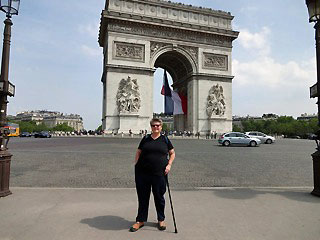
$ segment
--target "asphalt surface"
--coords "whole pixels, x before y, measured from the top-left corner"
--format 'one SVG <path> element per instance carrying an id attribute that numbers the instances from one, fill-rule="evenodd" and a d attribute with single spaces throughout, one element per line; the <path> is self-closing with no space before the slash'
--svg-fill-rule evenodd
<path id="1" fill-rule="evenodd" d="M 202 187 L 313 187 L 313 180 L 312 159 L 310 155 L 315 151 L 315 143 L 309 140 L 293 139 L 279 139 L 272 145 L 263 144 L 258 147 L 220 147 L 216 140 L 190 139 L 171 139 L 176 151 L 176 158 L 169 179 L 171 187 L 177 189 L 192 189 Z M 15 187 L 40 187 L 85 188 L 134 188 L 134 167 L 133 162 L 136 149 L 141 138 L 71 137 L 60 137 L 50 139 L 16 138 L 10 139 L 9 150 L 12 154 L 10 186 Z"/>
<path id="2" fill-rule="evenodd" d="M 9 146 L 13 154 L 12 163 L 10 188 L 13 194 L 0 199 L 0 240 L 35 240 L 39 239 L 72 240 L 102 239 L 119 240 L 136 239 L 143 240 L 156 239 L 206 240 L 210 239 L 219 240 L 285 240 L 318 240 L 320 235 L 320 217 L 319 198 L 310 194 L 313 188 L 312 161 L 310 154 L 314 152 L 315 145 L 313 141 L 287 139 L 279 140 L 274 144 L 252 148 L 248 147 L 220 147 L 215 140 L 172 139 L 177 155 L 169 180 L 178 231 L 175 235 L 168 194 L 166 194 L 166 216 L 167 230 L 163 232 L 156 229 L 157 218 L 152 196 L 150 200 L 149 217 L 143 228 L 134 234 L 127 230 L 135 221 L 137 207 L 137 199 L 134 187 L 133 160 L 139 139 L 124 138 L 78 137 L 77 138 L 27 139 L 12 139 Z"/>

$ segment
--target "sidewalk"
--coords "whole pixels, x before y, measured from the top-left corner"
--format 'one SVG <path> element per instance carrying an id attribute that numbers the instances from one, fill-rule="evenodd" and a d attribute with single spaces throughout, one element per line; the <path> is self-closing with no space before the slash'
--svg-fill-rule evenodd
<path id="1" fill-rule="evenodd" d="M 314 197 L 310 193 L 312 189 L 302 188 L 220 188 L 193 190 L 171 190 L 178 230 L 178 234 L 174 233 L 170 204 L 167 196 L 166 214 L 167 230 L 161 233 L 156 227 L 156 218 L 153 200 L 150 201 L 149 221 L 144 228 L 135 233 L 128 232 L 129 228 L 135 219 L 137 204 L 135 189 L 70 189 L 40 188 L 11 188 L 13 194 L 4 198 L 0 198 L 0 240 L 7 240 L 99 240 L 104 239 L 113 240 L 163 240 L 167 239 L 200 240 L 235 240 L 320 240 L 320 198 Z"/>

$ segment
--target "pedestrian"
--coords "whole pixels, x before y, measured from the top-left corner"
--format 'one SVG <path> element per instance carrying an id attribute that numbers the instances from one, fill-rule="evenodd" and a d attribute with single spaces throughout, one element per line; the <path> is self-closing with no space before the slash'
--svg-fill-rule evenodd
<path id="1" fill-rule="evenodd" d="M 148 217 L 149 201 L 151 190 L 152 189 L 157 215 L 158 224 L 157 225 L 158 229 L 162 231 L 166 229 L 164 212 L 165 208 L 165 200 L 164 195 L 166 191 L 166 175 L 170 172 L 175 156 L 175 152 L 172 144 L 166 135 L 161 135 L 162 125 L 162 120 L 158 118 L 154 118 L 150 121 L 151 129 L 151 134 L 146 135 L 141 141 L 136 152 L 135 161 L 135 180 L 138 199 L 138 211 L 136 221 L 130 229 L 131 232 L 135 232 L 144 226 L 144 222 L 146 222 Z"/>

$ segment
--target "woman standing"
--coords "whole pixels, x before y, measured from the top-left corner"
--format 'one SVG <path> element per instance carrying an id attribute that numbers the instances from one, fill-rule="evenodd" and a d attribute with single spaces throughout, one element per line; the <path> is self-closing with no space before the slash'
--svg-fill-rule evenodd
<path id="1" fill-rule="evenodd" d="M 146 135 L 141 141 L 138 147 L 135 158 L 135 175 L 136 189 L 138 197 L 138 213 L 136 218 L 136 222 L 130 229 L 131 232 L 135 232 L 144 226 L 144 222 L 146 222 L 148 217 L 149 201 L 151 189 L 154 197 L 155 206 L 157 211 L 158 227 L 159 230 L 166 230 L 164 209 L 165 207 L 165 200 L 164 195 L 166 191 L 166 182 L 165 178 L 171 169 L 172 164 L 175 157 L 175 154 L 173 146 L 169 139 L 165 136 L 161 135 L 162 125 L 162 120 L 154 117 L 150 122 L 152 132 L 150 135 Z M 169 153 L 169 159 L 167 158 Z"/>

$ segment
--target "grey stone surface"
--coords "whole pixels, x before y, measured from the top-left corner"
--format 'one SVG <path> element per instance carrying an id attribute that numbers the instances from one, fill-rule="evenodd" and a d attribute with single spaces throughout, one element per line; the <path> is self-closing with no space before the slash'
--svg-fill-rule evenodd
<path id="1" fill-rule="evenodd" d="M 275 144 L 269 145 L 264 144 L 259 147 L 252 148 L 248 147 L 222 147 L 218 145 L 216 140 L 202 140 L 192 139 L 188 140 L 178 139 L 172 139 L 176 152 L 176 158 L 170 176 L 171 187 L 177 189 L 187 189 L 199 187 L 298 187 L 313 187 L 313 174 L 311 153 L 315 152 L 315 142 L 308 140 L 301 140 L 289 139 L 277 140 Z M 114 138 L 92 137 L 62 137 L 49 139 L 12 139 L 9 145 L 9 149 L 13 155 L 11 165 L 11 172 L 10 187 L 63 187 L 86 188 L 134 188 L 134 171 L 133 160 L 140 138 Z"/>
<path id="2" fill-rule="evenodd" d="M 156 227 L 156 218 L 153 203 L 150 204 L 149 218 L 145 227 L 134 234 L 128 231 L 135 218 L 137 203 L 135 189 L 56 189 L 12 188 L 13 195 L 0 199 L 0 240 L 41 240 L 45 239 L 66 240 L 98 239 L 121 240 L 135 239 L 144 240 L 172 239 L 195 240 L 228 240 L 232 239 L 243 240 L 253 239 L 272 240 L 318 240 L 320 235 L 320 216 L 319 199 L 309 194 L 310 189 L 271 189 L 265 188 L 241 189 L 231 188 L 185 191 L 172 191 L 178 234 L 175 234 L 169 205 L 167 203 L 166 214 L 167 230 L 163 232 L 158 231 Z"/>

